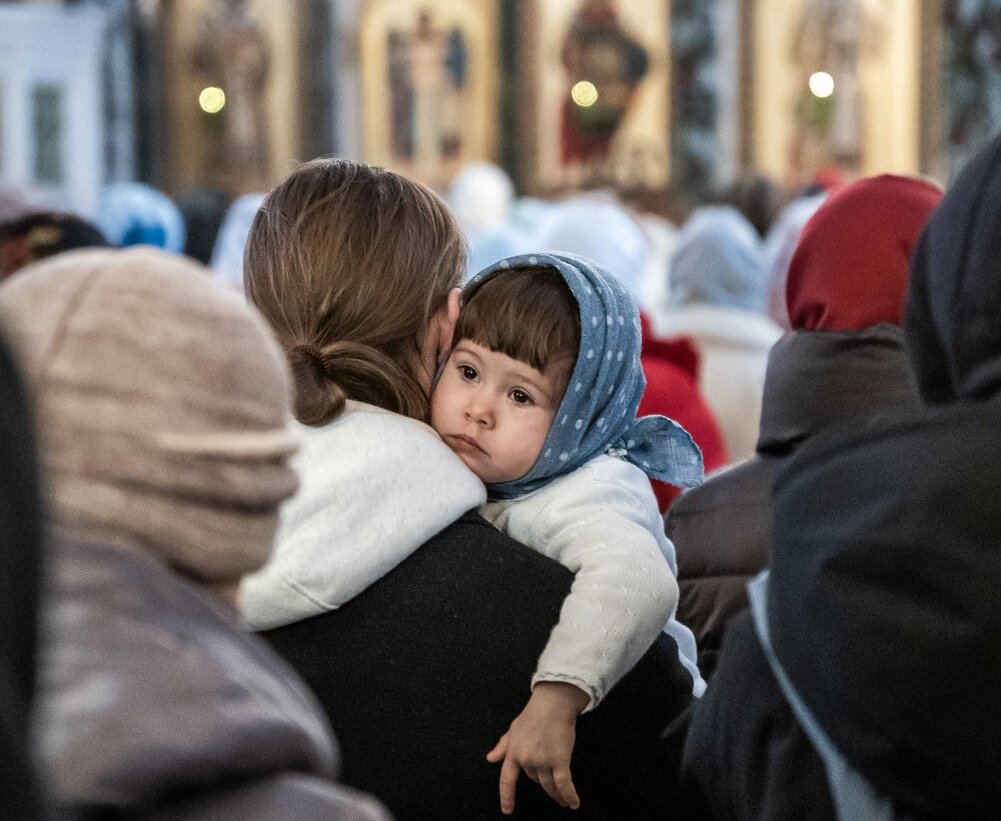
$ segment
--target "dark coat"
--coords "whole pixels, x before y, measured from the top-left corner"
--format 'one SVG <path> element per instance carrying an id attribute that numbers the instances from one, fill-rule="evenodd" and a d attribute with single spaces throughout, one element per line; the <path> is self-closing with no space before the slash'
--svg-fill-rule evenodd
<path id="1" fill-rule="evenodd" d="M 0 553 L 0 725 L 0 818 L 15 818 L 29 821 L 40 816 L 36 781 L 29 762 L 28 714 L 34 698 L 36 653 L 36 627 L 42 547 L 42 509 L 34 437 L 26 393 L 6 348 L 0 341 L 0 543 L 4 547 Z"/>
<path id="2" fill-rule="evenodd" d="M 919 819 L 997 819 L 1001 796 L 997 750 L 1001 747 L 1001 613 L 997 603 L 1001 580 L 1001 435 L 1001 231 L 1001 137 L 979 154 L 958 178 L 931 219 L 914 254 L 905 319 L 907 347 L 927 411 L 887 422 L 881 429 L 820 437 L 802 448 L 775 484 L 773 555 L 766 616 L 775 657 L 807 709 L 847 763 L 893 804 L 897 816 Z M 787 703 L 759 695 L 750 701 L 744 693 L 766 674 L 756 637 L 742 621 L 727 640 L 717 677 L 696 713 L 685 756 L 700 796 L 723 782 L 718 772 L 742 782 L 741 772 L 775 768 L 769 756 L 770 742 L 782 734 L 760 721 L 765 712 L 778 728 L 792 715 Z M 721 759 L 736 767 L 736 778 L 720 765 L 706 765 L 715 732 L 730 720 L 765 729 Z M 797 758 L 814 772 L 811 789 L 820 801 L 829 799 L 816 772 L 816 755 L 803 757 L 801 744 L 778 763 Z"/>
<path id="3" fill-rule="evenodd" d="M 263 634 L 309 683 L 327 711 L 341 745 L 344 782 L 380 797 L 399 821 L 445 819 L 499 819 L 498 767 L 484 758 L 528 700 L 531 675 L 573 579 L 570 571 L 503 535 L 472 512 L 444 530 L 371 587 L 339 609 Z M 576 812 L 560 808 L 524 777 L 520 779 L 515 817 L 539 819 L 685 818 L 679 803 L 676 760 L 658 739 L 663 729 L 681 714 L 691 701 L 692 678 L 681 668 L 673 640 L 663 636 L 595 711 L 580 717 L 572 769 L 583 806 Z"/>
<path id="4" fill-rule="evenodd" d="M 797 449 L 821 433 L 843 425 L 855 427 L 876 425 L 901 409 L 916 410 L 921 402 L 903 350 L 903 331 L 895 325 L 878 325 L 859 332 L 789 332 L 770 352 L 764 391 L 757 457 L 714 477 L 678 498 L 667 517 L 666 531 L 675 546 L 678 559 L 680 595 L 677 619 L 691 628 L 699 645 L 699 667 L 705 677 L 712 676 L 728 620 L 747 606 L 746 582 L 767 566 L 771 552 L 772 488 L 777 476 Z"/>
<path id="5" fill-rule="evenodd" d="M 719 667 L 706 692 L 693 711 L 683 762 L 684 777 L 693 807 L 691 819 L 782 821 L 833 821 L 834 814 L 823 766 L 811 743 L 794 718 L 762 652 L 748 610 L 735 617 L 723 643 Z"/>
<path id="6" fill-rule="evenodd" d="M 924 819 L 997 819 L 1001 802 L 1001 698 L 1001 504 L 1001 265 L 1001 139 L 994 140 L 958 177 L 931 219 L 914 255 L 905 319 L 908 347 L 928 413 L 879 433 L 806 449 L 776 488 L 776 535 L 768 618 L 776 656 L 809 709 L 843 756 L 903 813 Z"/>

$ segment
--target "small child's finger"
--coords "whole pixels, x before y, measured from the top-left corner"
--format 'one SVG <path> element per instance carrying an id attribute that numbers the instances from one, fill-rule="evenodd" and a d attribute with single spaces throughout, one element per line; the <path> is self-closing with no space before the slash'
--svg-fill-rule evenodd
<path id="1" fill-rule="evenodd" d="M 509 733 L 505 733 L 500 739 L 492 750 L 488 752 L 486 757 L 489 762 L 494 763 L 501 761 L 505 757 L 508 744 Z"/>
<path id="2" fill-rule="evenodd" d="M 567 806 L 566 802 L 556 785 L 552 770 L 548 768 L 543 768 L 538 770 L 539 782 L 549 797 L 561 806 Z"/>
<path id="3" fill-rule="evenodd" d="M 503 814 L 512 814 L 515 807 L 515 796 L 517 780 L 520 772 L 520 767 L 512 757 L 506 757 L 503 763 L 500 778 L 499 786 L 501 810 Z"/>
<path id="4" fill-rule="evenodd" d="M 565 806 L 568 806 L 573 809 L 578 809 L 580 805 L 580 801 L 574 785 L 572 779 L 571 771 L 567 768 L 561 768 L 554 771 L 553 776 L 556 790 L 560 795 Z"/>

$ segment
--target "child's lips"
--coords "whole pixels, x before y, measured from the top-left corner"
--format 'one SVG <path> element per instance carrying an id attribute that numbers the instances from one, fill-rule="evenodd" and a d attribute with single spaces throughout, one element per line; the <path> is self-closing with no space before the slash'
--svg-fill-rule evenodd
<path id="1" fill-rule="evenodd" d="M 486 455 L 486 451 L 471 437 L 461 434 L 452 434 L 447 437 L 454 449 L 460 452 L 471 453 Z"/>

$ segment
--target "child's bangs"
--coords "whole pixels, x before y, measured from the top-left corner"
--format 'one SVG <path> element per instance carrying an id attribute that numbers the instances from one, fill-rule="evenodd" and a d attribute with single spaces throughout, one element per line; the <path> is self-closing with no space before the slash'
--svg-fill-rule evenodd
<path id="1" fill-rule="evenodd" d="M 466 339 L 529 365 L 544 373 L 552 363 L 575 362 L 579 347 L 580 331 L 579 308 L 573 295 L 558 272 L 550 268 L 538 266 L 511 269 L 497 272 L 478 287 L 463 308 L 455 333 L 454 342 Z"/>

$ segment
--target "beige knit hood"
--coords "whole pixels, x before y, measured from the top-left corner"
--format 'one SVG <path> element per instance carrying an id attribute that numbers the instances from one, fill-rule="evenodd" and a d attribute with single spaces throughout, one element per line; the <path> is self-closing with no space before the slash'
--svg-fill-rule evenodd
<path id="1" fill-rule="evenodd" d="M 270 553 L 279 505 L 295 491 L 297 481 L 287 459 L 296 448 L 288 430 L 292 396 L 283 356 L 263 320 L 239 297 L 220 290 L 201 266 L 167 253 L 145 250 L 71 252 L 25 269 L 0 287 L 0 322 L 19 355 L 36 404 L 50 518 L 71 533 L 119 547 L 148 551 L 185 574 L 208 583 L 233 581 L 264 564 Z"/>

